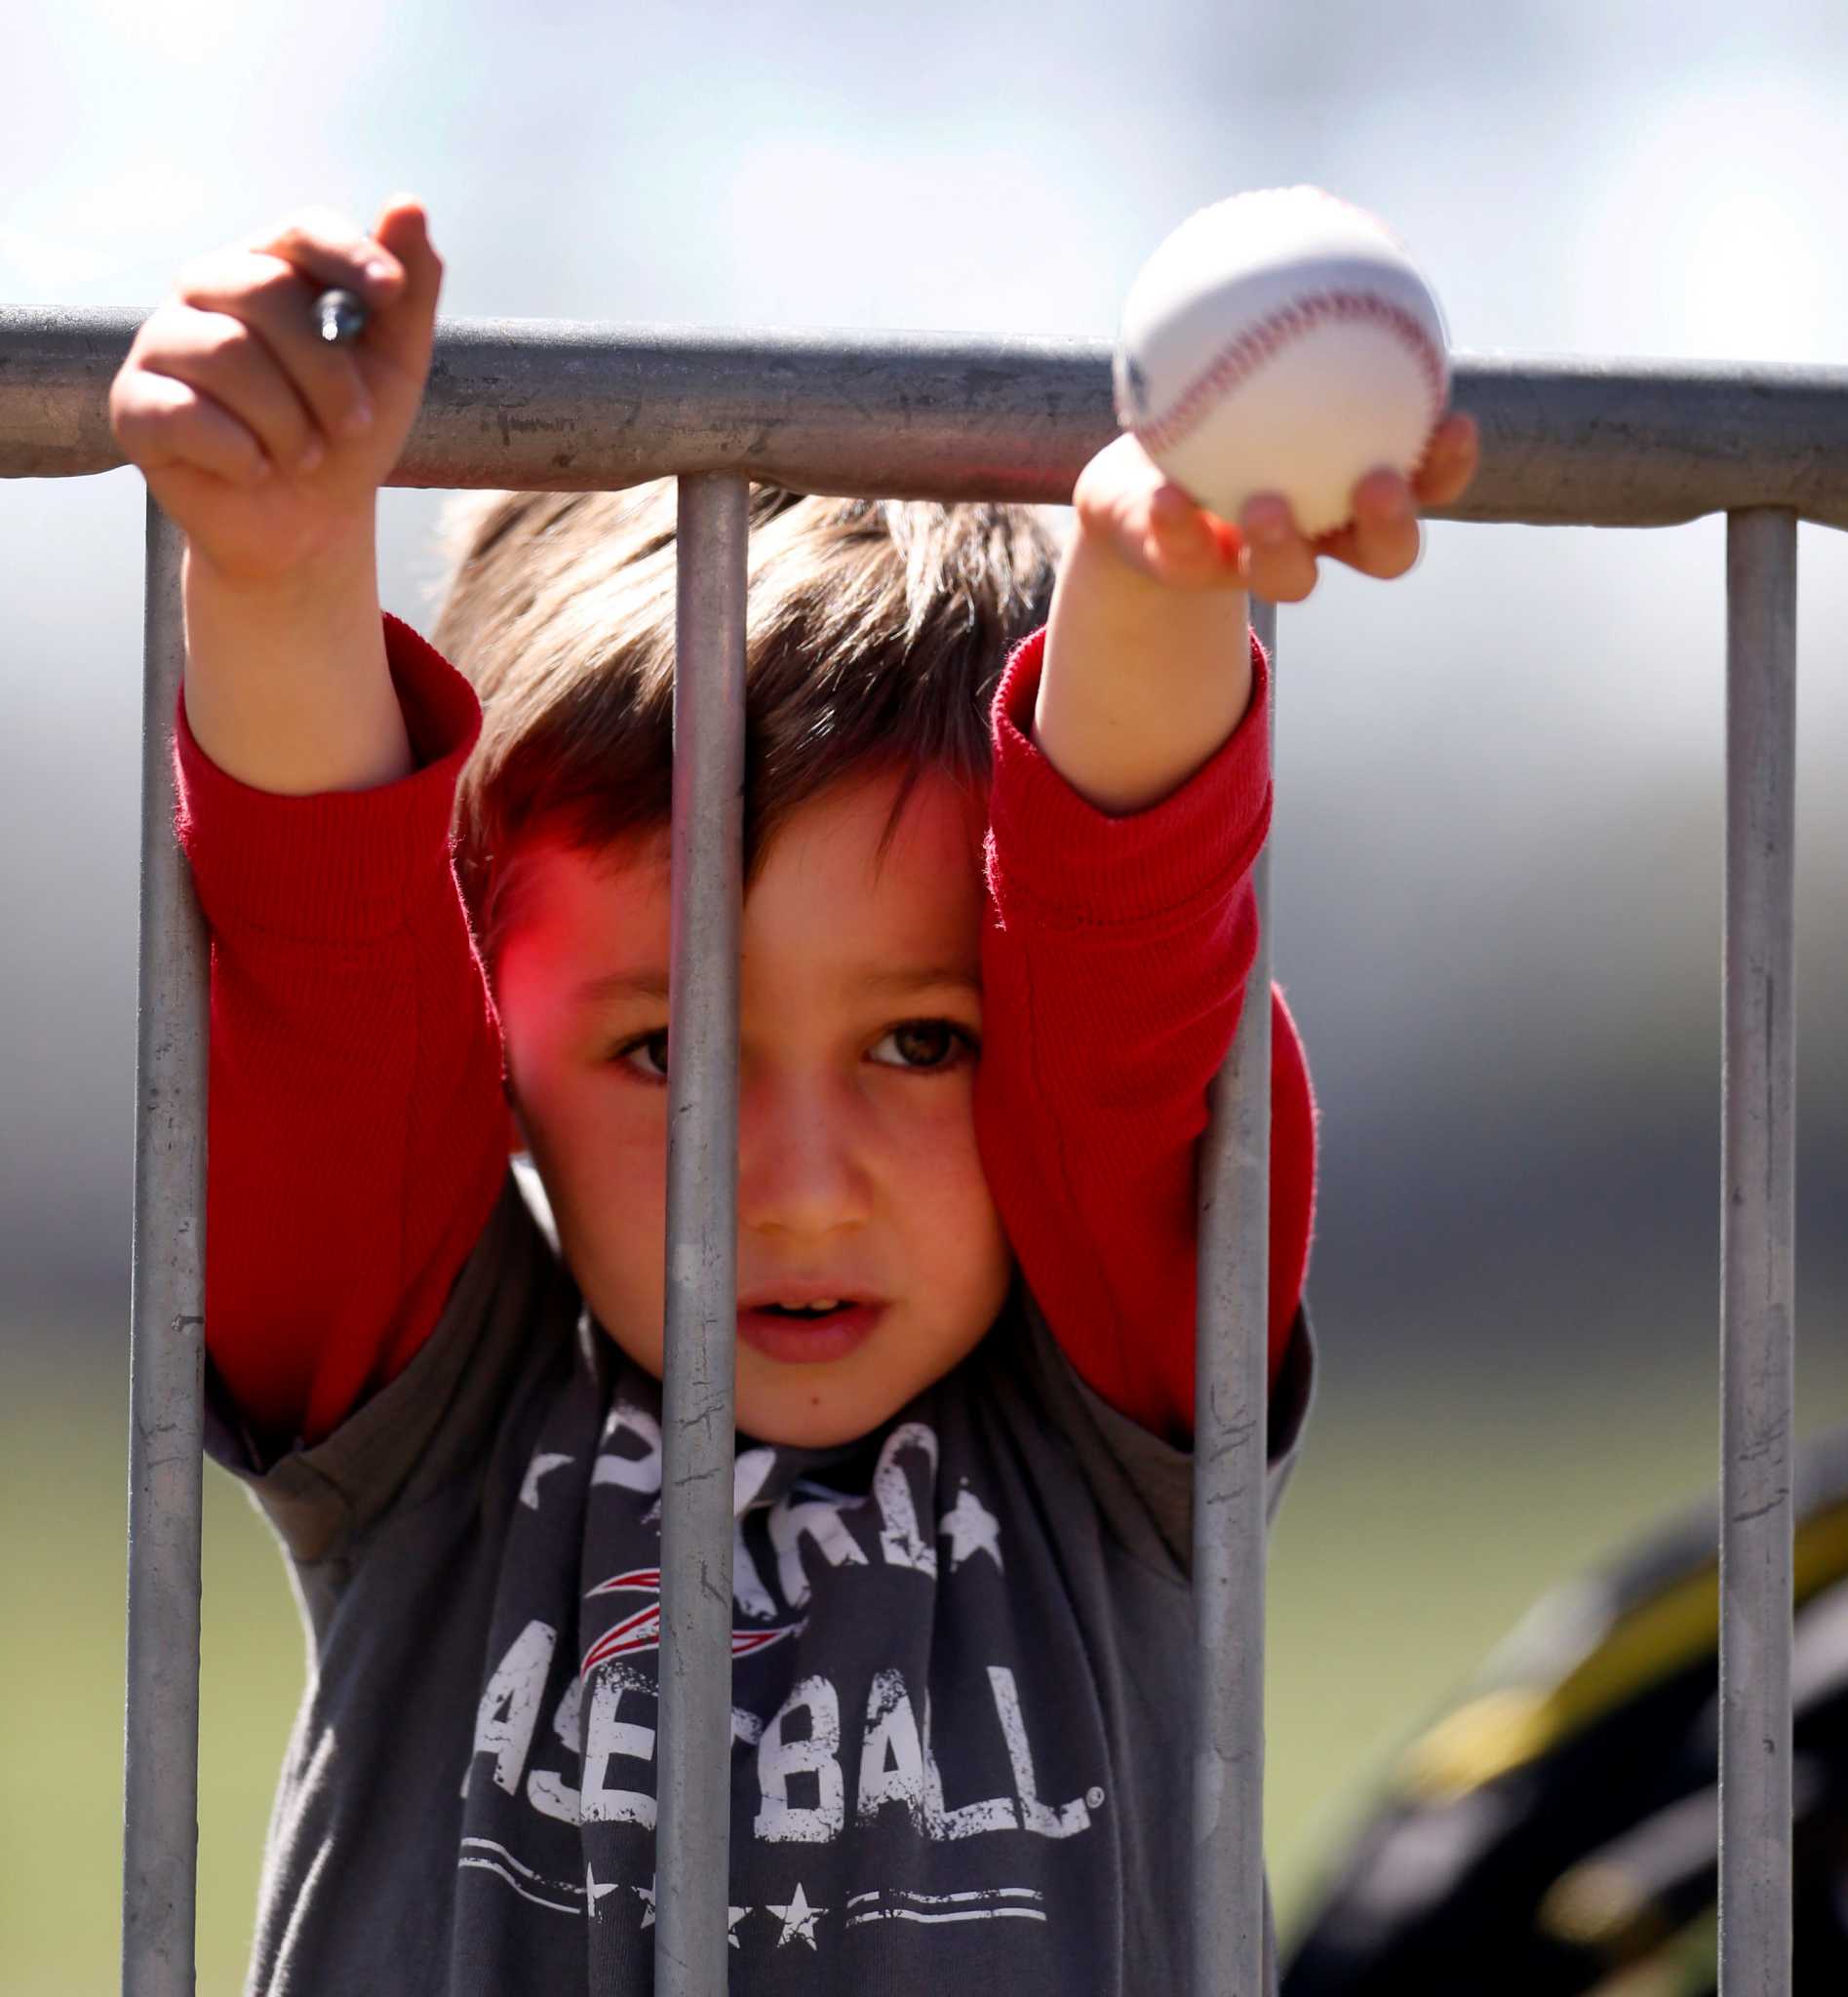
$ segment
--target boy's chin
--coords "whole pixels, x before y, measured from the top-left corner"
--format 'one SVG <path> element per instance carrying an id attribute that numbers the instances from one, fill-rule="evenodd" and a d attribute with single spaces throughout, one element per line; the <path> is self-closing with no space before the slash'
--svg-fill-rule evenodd
<path id="1" fill-rule="evenodd" d="M 759 1443 L 797 1448 L 823 1449 L 857 1441 L 880 1428 L 956 1361 L 952 1357 L 926 1378 L 887 1379 L 879 1369 L 865 1365 L 866 1353 L 828 1365 L 789 1365 L 767 1357 L 739 1344 L 734 1413 L 737 1431 Z M 636 1363 L 658 1379 L 662 1378 L 658 1349 L 652 1352 L 602 1326 Z"/>
<path id="2" fill-rule="evenodd" d="M 759 1442 L 785 1447 L 819 1449 L 853 1442 L 875 1430 L 910 1397 L 895 1390 L 884 1395 L 868 1392 L 864 1383 L 855 1383 L 856 1390 L 844 1390 L 846 1383 L 833 1384 L 824 1380 L 767 1381 L 752 1377 L 757 1368 L 741 1369 L 736 1405 L 736 1429 Z"/>

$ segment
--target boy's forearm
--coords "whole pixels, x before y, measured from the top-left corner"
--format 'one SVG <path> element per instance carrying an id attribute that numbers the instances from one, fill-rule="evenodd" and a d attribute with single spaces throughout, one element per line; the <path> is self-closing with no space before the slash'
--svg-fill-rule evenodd
<path id="1" fill-rule="evenodd" d="M 1250 647 L 1244 636 L 1248 598 L 1238 589 L 1176 590 L 1130 568 L 1111 548 L 1080 527 L 1064 559 L 1053 601 L 1034 720 L 1035 741 L 1068 783 L 1098 809 L 1119 816 L 1149 807 L 1173 792 L 1209 760 L 1245 715 L 1252 689 Z"/>
<path id="2" fill-rule="evenodd" d="M 399 779 L 413 768 L 413 755 L 385 657 L 372 521 L 314 565 L 312 572 L 287 584 L 254 584 L 225 577 L 188 550 L 182 583 L 188 652 L 184 681 L 187 723 L 202 751 L 226 773 L 258 790 L 291 796 L 374 788 Z"/>

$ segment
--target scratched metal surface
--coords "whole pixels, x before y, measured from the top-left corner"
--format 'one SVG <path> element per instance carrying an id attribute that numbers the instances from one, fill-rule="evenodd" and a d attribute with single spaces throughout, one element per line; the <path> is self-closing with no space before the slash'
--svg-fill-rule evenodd
<path id="1" fill-rule="evenodd" d="M 1108 342 L 941 333 L 670 329 L 576 322 L 455 318 L 441 322 L 423 409 L 390 483 L 412 487 L 602 489 L 683 472 L 731 470 L 800 490 L 907 497 L 1066 501 L 1081 465 L 1115 434 Z M 1848 529 L 1848 367 L 1465 352 L 1453 356 L 1453 402 L 1482 425 L 1482 465 L 1465 500 L 1434 518 L 1560 525 L 1663 526 L 1723 511 L 1777 505 L 1815 522 Z M 107 425 L 107 390 L 143 312 L 0 306 L 0 476 L 71 476 L 106 470 L 123 462 Z"/>

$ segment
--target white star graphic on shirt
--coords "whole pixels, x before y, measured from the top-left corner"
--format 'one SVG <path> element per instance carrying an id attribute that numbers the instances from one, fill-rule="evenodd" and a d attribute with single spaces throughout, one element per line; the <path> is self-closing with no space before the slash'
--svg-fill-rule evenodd
<path id="1" fill-rule="evenodd" d="M 529 1464 L 519 1502 L 531 1508 L 539 1509 L 539 1481 L 552 1470 L 573 1461 L 570 1454 L 540 1453 L 535 1455 Z"/>
<path id="2" fill-rule="evenodd" d="M 785 1906 L 767 1903 L 767 1910 L 783 1921 L 783 1929 L 777 1939 L 777 1947 L 782 1947 L 795 1938 L 802 1938 L 814 1950 L 817 1946 L 813 1926 L 821 1914 L 828 1910 L 825 1906 L 811 1905 L 806 1900 L 803 1886 L 799 1880 L 792 1900 Z"/>
<path id="3" fill-rule="evenodd" d="M 1003 1565 L 999 1544 L 999 1522 L 974 1495 L 965 1482 L 961 1488 L 956 1505 L 940 1519 L 939 1530 L 952 1538 L 951 1564 L 953 1572 L 977 1551 L 987 1551 L 1000 1569 Z"/>
<path id="4" fill-rule="evenodd" d="M 598 1900 L 603 1897 L 617 1890 L 616 1882 L 601 1883 L 596 1880 L 594 1874 L 594 1865 L 586 1863 L 586 1890 L 590 1909 L 594 1913 Z"/>
<path id="5" fill-rule="evenodd" d="M 655 1883 L 651 1881 L 649 1887 L 635 1887 L 631 1889 L 646 1904 L 646 1910 L 640 1926 L 644 1929 L 655 1924 Z M 737 1924 L 752 1908 L 748 1907 L 728 1907 L 728 1929 L 734 1929 Z M 729 1945 L 735 1948 L 740 1946 L 735 1934 L 728 1933 Z"/>

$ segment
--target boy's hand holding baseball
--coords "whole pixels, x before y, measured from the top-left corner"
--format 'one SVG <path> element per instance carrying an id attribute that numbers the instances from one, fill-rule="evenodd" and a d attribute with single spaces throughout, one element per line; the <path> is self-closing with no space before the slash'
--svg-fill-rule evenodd
<path id="1" fill-rule="evenodd" d="M 1466 489 L 1474 473 L 1479 445 L 1474 418 L 1453 412 L 1439 423 L 1413 482 L 1385 467 L 1367 474 L 1354 488 L 1354 515 L 1349 526 L 1312 541 L 1300 534 L 1287 499 L 1273 493 L 1251 499 L 1236 526 L 1204 510 L 1160 472 L 1135 438 L 1125 432 L 1091 459 L 1080 476 L 1073 497 L 1081 530 L 1099 538 L 1128 568 L 1175 590 L 1242 589 L 1277 603 L 1305 600 L 1317 583 L 1318 559 L 1326 556 L 1381 580 L 1396 577 L 1414 566 L 1420 549 L 1419 509 L 1450 505 Z"/>
<path id="2" fill-rule="evenodd" d="M 1159 469 L 1133 435 L 1123 433 L 1087 462 L 1073 490 L 1078 529 L 1061 567 L 1035 717 L 1035 738 L 1068 781 L 1101 810 L 1119 814 L 1145 808 L 1176 789 L 1205 762 L 1240 720 L 1250 699 L 1250 658 L 1237 640 L 1244 591 L 1278 602 L 1298 602 L 1312 593 L 1323 556 L 1384 580 L 1406 572 L 1421 549 L 1418 508 L 1448 505 L 1461 495 L 1474 474 L 1479 444 L 1474 419 L 1452 412 L 1439 423 L 1413 481 L 1386 467 L 1366 474 L 1354 488 L 1354 517 L 1346 527 L 1311 542 L 1299 532 L 1287 501 L 1276 493 L 1254 497 L 1236 525 L 1203 510 Z"/>
<path id="3" fill-rule="evenodd" d="M 372 236 L 327 211 L 304 211 L 271 236 L 212 255 L 186 270 L 172 295 L 140 328 L 110 391 L 111 426 L 127 456 L 143 471 L 153 496 L 185 533 L 186 719 L 200 749 L 226 773 L 257 789 L 288 795 L 371 788 L 408 773 L 413 758 L 385 655 L 376 579 L 375 500 L 415 418 L 429 366 L 441 272 L 418 203 L 404 198 L 387 205 Z M 371 311 L 356 344 L 332 344 L 319 336 L 314 300 L 333 287 L 355 292 Z"/>

